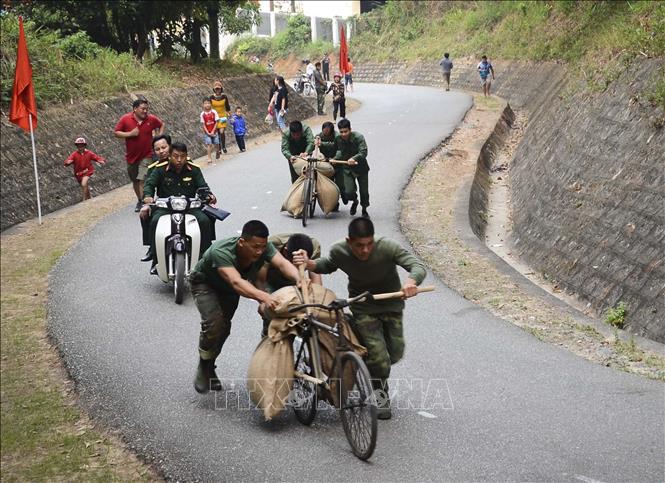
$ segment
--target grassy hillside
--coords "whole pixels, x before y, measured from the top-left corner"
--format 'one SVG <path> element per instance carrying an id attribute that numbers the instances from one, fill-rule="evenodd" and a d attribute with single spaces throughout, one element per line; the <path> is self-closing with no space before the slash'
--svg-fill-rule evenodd
<path id="1" fill-rule="evenodd" d="M 204 61 L 194 65 L 184 59 L 147 60 L 141 63 L 128 53 L 119 53 L 107 48 L 103 48 L 91 41 L 84 32 L 66 36 L 57 31 L 50 31 L 25 20 L 24 25 L 33 72 L 36 99 L 40 108 L 50 104 L 75 102 L 84 99 L 98 99 L 108 96 L 145 89 L 168 87 L 177 87 L 192 83 L 210 82 L 214 79 L 252 72 L 263 71 L 261 67 L 223 61 Z M 1 104 L 3 111 L 7 109 L 11 96 L 15 66 L 18 34 L 18 20 L 15 15 L 5 12 L 0 15 L 0 60 Z"/>
<path id="2" fill-rule="evenodd" d="M 463 2 L 389 1 L 386 6 L 359 17 L 355 24 L 356 35 L 351 39 L 350 52 L 356 61 L 414 60 L 419 59 L 438 60 L 446 50 L 454 58 L 469 56 L 477 58 L 484 54 L 491 58 L 566 62 L 594 88 L 602 90 L 626 65 L 636 58 L 664 57 L 665 53 L 665 2 L 625 1 L 485 1 Z M 661 73 L 650 92 L 651 100 L 665 106 L 665 72 Z"/>

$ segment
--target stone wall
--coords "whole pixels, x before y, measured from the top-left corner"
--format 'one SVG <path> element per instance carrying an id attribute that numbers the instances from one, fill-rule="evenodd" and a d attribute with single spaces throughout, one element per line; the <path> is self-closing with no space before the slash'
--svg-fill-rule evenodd
<path id="1" fill-rule="evenodd" d="M 88 142 L 88 148 L 105 157 L 109 163 L 97 169 L 91 183 L 93 196 L 129 183 L 124 155 L 124 141 L 114 138 L 113 129 L 122 114 L 131 111 L 132 98 L 128 95 L 102 100 L 49 108 L 38 112 L 39 124 L 36 139 L 42 210 L 44 214 L 80 202 L 80 190 L 73 176 L 71 167 L 64 167 L 63 162 L 75 148 L 72 141 L 79 136 L 84 136 Z M 7 117 L 2 115 L 0 141 L 1 145 L 0 158 L 2 203 L 1 230 L 20 222 L 37 216 L 34 175 L 29 135 L 7 121 Z M 205 154 L 199 118 L 202 98 L 210 94 L 210 86 L 199 86 L 183 89 L 168 89 L 141 93 L 150 100 L 151 112 L 163 120 L 168 134 L 175 140 L 182 140 L 188 145 L 190 154 L 194 158 Z M 225 91 L 229 96 L 233 108 L 238 105 L 242 106 L 247 117 L 250 138 L 277 129 L 264 123 L 269 93 L 273 77 L 269 75 L 249 75 L 225 80 Z M 316 114 L 311 99 L 305 99 L 291 91 L 289 117 L 302 119 Z M 227 141 L 235 150 L 235 140 L 232 131 L 227 129 Z"/>
<path id="2" fill-rule="evenodd" d="M 642 97 L 646 83 L 654 80 L 664 59 L 635 61 L 604 93 L 589 94 L 569 80 L 565 67 L 557 63 L 493 62 L 497 75 L 492 92 L 508 100 L 511 106 L 528 111 L 529 123 L 511 166 L 513 235 L 513 250 L 534 268 L 587 301 L 598 315 L 622 301 L 627 305 L 627 330 L 665 343 L 665 171 L 663 110 L 646 105 Z M 354 79 L 360 82 L 388 82 L 443 87 L 443 80 L 437 64 L 369 63 L 355 66 Z M 474 61 L 455 61 L 451 87 L 481 91 Z M 482 195 L 477 192 L 469 203 L 482 203 Z M 472 226 L 480 220 L 470 217 Z M 482 191 L 482 182 L 474 188 Z"/>

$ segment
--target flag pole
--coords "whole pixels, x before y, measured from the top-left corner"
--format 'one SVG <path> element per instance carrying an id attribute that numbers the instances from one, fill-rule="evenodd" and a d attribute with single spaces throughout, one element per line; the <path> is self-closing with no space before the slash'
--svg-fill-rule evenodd
<path id="1" fill-rule="evenodd" d="M 33 162 L 35 178 L 36 186 L 36 192 L 38 212 L 38 222 L 40 226 L 42 223 L 41 207 L 40 196 L 40 192 L 38 174 L 35 143 L 33 127 L 32 119 L 32 115 L 33 114 L 29 113 L 29 123 L 31 139 L 32 146 Z"/>

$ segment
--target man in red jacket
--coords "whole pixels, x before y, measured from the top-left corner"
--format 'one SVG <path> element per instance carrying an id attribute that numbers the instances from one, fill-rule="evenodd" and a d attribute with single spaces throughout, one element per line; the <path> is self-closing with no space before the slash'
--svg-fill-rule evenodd
<path id="1" fill-rule="evenodd" d="M 73 164 L 75 178 L 82 188 L 82 195 L 83 201 L 91 198 L 89 186 L 89 178 L 93 175 L 95 170 L 93 161 L 101 165 L 105 164 L 104 158 L 87 149 L 86 150 L 87 142 L 82 136 L 75 140 L 76 149 L 64 162 L 65 167 Z"/>
<path id="2" fill-rule="evenodd" d="M 128 164 L 128 174 L 137 197 L 136 212 L 143 206 L 143 185 L 152 157 L 152 137 L 162 135 L 164 131 L 164 123 L 154 115 L 148 113 L 149 106 L 146 98 L 139 98 L 132 103 L 133 111 L 122 116 L 115 127 L 114 133 L 117 138 L 125 139 L 126 149 L 126 160 Z"/>

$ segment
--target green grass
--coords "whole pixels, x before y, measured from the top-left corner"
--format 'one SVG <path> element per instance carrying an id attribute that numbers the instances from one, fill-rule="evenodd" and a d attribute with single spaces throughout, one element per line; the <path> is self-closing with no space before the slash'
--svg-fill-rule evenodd
<path id="1" fill-rule="evenodd" d="M 351 39 L 350 52 L 356 62 L 400 60 L 405 61 L 425 60 L 432 61 L 440 59 L 445 51 L 450 52 L 452 59 L 467 57 L 476 59 L 485 54 L 494 59 L 507 59 L 541 61 L 562 61 L 568 64 L 573 75 L 584 80 L 591 91 L 603 91 L 636 58 L 652 58 L 665 56 L 665 2 L 631 1 L 508 1 L 413 2 L 389 1 L 384 7 L 360 16 L 356 21 L 356 35 Z M 665 76 L 660 75 L 650 83 L 648 99 L 651 103 L 665 107 Z"/>
<path id="2" fill-rule="evenodd" d="M 124 92 L 148 88 L 172 87 L 180 84 L 177 77 L 154 66 L 147 62 L 142 64 L 129 54 L 120 54 L 95 44 L 82 32 L 64 38 L 59 33 L 38 28 L 33 22 L 25 21 L 24 25 L 33 72 L 36 99 L 40 107 L 50 104 L 74 101 L 79 99 L 98 98 Z M 7 13 L 0 16 L 0 50 L 1 100 L 3 111 L 7 106 L 11 97 L 15 67 L 18 33 L 18 22 L 15 15 Z"/>

